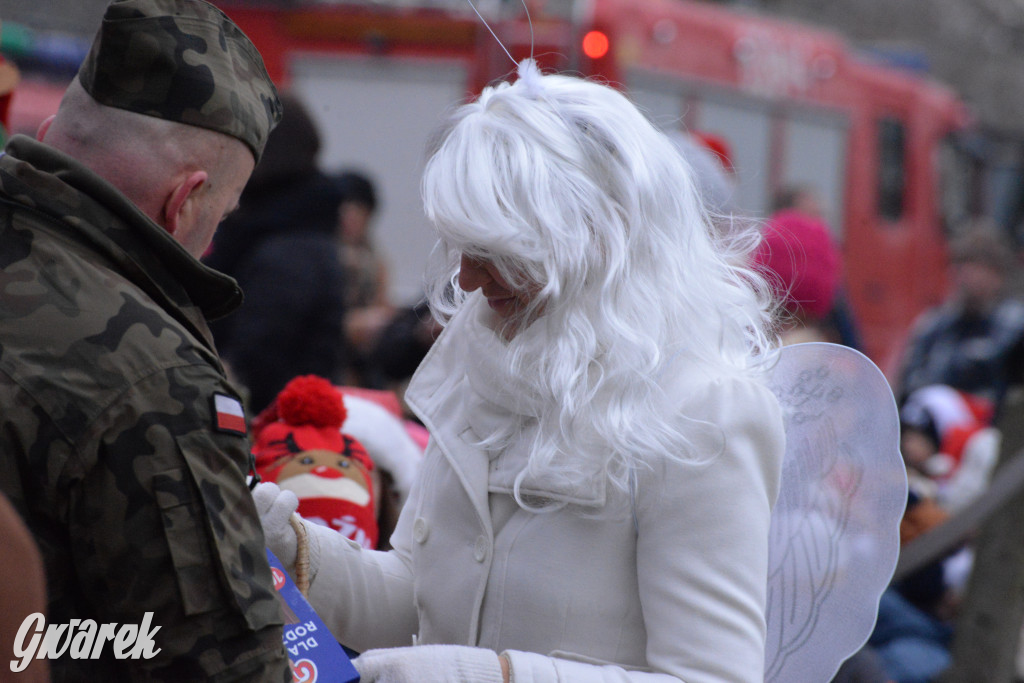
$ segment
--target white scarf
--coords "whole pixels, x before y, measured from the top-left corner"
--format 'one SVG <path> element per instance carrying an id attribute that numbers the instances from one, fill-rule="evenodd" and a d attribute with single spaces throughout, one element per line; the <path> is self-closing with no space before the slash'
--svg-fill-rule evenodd
<path id="1" fill-rule="evenodd" d="M 597 463 L 603 459 L 588 458 L 585 452 L 564 453 L 563 457 L 574 465 L 557 472 L 531 467 L 530 450 L 538 429 L 538 419 L 545 409 L 553 410 L 529 383 L 509 370 L 509 346 L 495 331 L 495 320 L 483 296 L 473 295 L 466 305 L 468 310 L 452 323 L 457 327 L 450 333 L 466 335 L 469 351 L 462 361 L 470 391 L 464 405 L 466 423 L 490 460 L 489 491 L 514 494 L 516 478 L 520 478 L 519 497 L 530 505 L 565 504 L 602 507 L 606 498 L 606 479 Z M 541 326 L 529 326 L 518 334 L 540 334 Z"/>

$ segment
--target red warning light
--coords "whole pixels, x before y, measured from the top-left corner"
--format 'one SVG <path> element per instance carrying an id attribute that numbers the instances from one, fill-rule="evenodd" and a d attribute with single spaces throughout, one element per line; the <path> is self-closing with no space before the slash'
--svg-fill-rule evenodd
<path id="1" fill-rule="evenodd" d="M 608 52 L 610 44 L 607 36 L 603 31 L 593 30 L 585 34 L 582 41 L 582 48 L 585 55 L 592 59 L 598 59 L 604 57 Z"/>

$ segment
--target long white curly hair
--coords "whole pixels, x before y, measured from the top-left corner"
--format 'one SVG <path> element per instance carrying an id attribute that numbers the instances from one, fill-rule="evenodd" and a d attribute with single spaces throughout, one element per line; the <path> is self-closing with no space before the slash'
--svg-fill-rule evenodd
<path id="1" fill-rule="evenodd" d="M 467 303 L 467 294 L 457 287 L 461 255 L 490 260 L 513 287 L 541 287 L 522 317 L 527 327 L 507 341 L 501 361 L 508 374 L 541 404 L 537 434 L 530 445 L 528 471 L 569 477 L 581 470 L 602 471 L 620 488 L 626 489 L 630 471 L 657 454 L 696 461 L 708 455 L 690 452 L 683 415 L 666 399 L 664 381 L 677 361 L 715 375 L 760 374 L 774 358 L 773 316 L 777 306 L 763 278 L 746 265 L 760 238 L 755 227 L 718 235 L 696 191 L 692 171 L 676 149 L 625 96 L 611 87 L 577 77 L 541 74 L 532 59 L 520 63 L 517 81 L 486 88 L 477 99 L 456 109 L 432 144 L 422 186 L 426 213 L 440 235 L 432 259 L 429 296 L 434 315 L 446 322 Z M 505 433 L 490 435 L 490 444 L 513 440 L 516 424 L 508 425 Z"/>

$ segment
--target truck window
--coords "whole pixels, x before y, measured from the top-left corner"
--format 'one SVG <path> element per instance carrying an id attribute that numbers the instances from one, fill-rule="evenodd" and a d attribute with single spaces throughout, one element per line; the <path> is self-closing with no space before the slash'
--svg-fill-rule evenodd
<path id="1" fill-rule="evenodd" d="M 947 137 L 938 150 L 938 165 L 940 186 L 937 198 L 939 211 L 944 231 L 948 237 L 955 237 L 955 232 L 967 223 L 971 215 L 973 180 L 972 161 L 964 150 L 958 145 L 953 137 Z"/>
<path id="2" fill-rule="evenodd" d="M 903 217 L 906 182 L 906 166 L 905 162 L 906 138 L 905 128 L 902 122 L 895 118 L 889 117 L 878 120 L 877 124 L 879 161 L 878 176 L 878 212 L 881 217 L 891 221 L 898 221 Z"/>

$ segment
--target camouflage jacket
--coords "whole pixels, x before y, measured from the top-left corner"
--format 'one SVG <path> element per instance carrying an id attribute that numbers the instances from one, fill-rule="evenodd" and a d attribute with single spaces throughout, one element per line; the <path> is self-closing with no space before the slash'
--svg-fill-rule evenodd
<path id="1" fill-rule="evenodd" d="M 0 160 L 0 489 L 10 497 L 39 543 L 47 572 L 49 624 L 91 619 L 98 623 L 139 624 L 150 611 L 159 653 L 152 659 L 114 659 L 113 642 L 103 648 L 101 660 L 62 658 L 51 663 L 53 680 L 258 680 L 291 681 L 282 639 L 282 617 L 264 552 L 264 538 L 247 484 L 249 442 L 237 422 L 218 428 L 214 397 L 219 394 L 231 405 L 238 396 L 225 377 L 209 335 L 205 318 L 230 311 L 242 298 L 235 282 L 199 263 L 113 187 L 69 157 L 24 136 L 13 137 Z"/>

